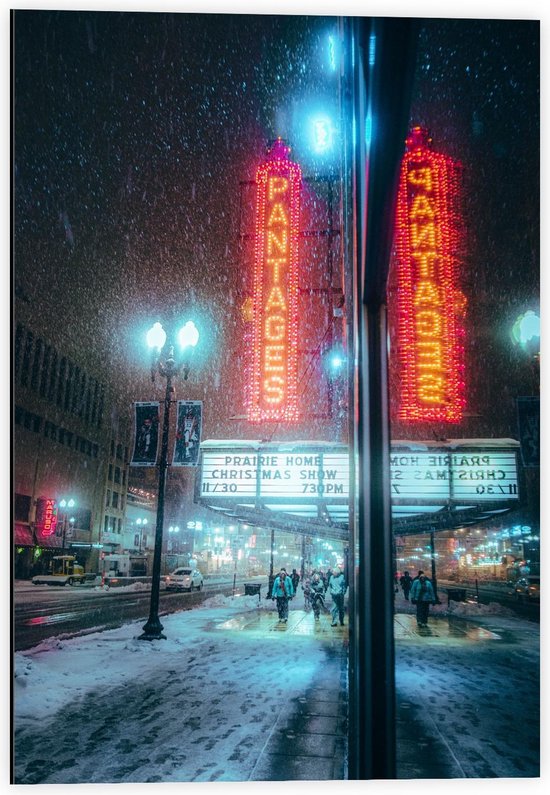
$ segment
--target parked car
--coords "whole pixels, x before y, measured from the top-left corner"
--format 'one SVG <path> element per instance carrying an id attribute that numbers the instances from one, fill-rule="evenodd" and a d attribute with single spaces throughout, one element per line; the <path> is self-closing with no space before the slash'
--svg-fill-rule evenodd
<path id="1" fill-rule="evenodd" d="M 536 576 L 525 576 L 516 581 L 514 591 L 518 600 L 523 600 L 540 602 L 540 577 Z"/>
<path id="2" fill-rule="evenodd" d="M 165 577 L 166 590 L 184 590 L 191 591 L 194 589 L 201 590 L 203 586 L 203 576 L 199 570 L 188 567 L 180 567 Z"/>

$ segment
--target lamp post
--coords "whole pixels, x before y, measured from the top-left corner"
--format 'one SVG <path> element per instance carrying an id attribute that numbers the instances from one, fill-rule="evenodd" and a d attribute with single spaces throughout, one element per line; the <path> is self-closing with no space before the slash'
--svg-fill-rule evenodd
<path id="1" fill-rule="evenodd" d="M 64 553 L 65 549 L 67 530 L 67 523 L 70 522 L 74 527 L 75 518 L 73 517 L 69 518 L 67 509 L 70 509 L 76 506 L 76 501 L 72 498 L 68 499 L 64 498 L 60 500 L 59 505 L 63 510 L 62 537 L 62 553 Z"/>
<path id="2" fill-rule="evenodd" d="M 160 323 L 156 322 L 147 334 L 147 342 L 152 351 L 151 378 L 154 382 L 156 371 L 166 380 L 163 425 L 159 466 L 158 496 L 150 607 L 150 613 L 139 639 L 145 640 L 166 639 L 162 632 L 163 627 L 158 616 L 164 514 L 164 506 L 168 452 L 169 424 L 170 410 L 174 392 L 173 381 L 181 369 L 185 380 L 187 379 L 190 367 L 189 358 L 177 363 L 175 358 L 173 345 L 169 345 L 167 357 L 162 361 L 161 356 L 166 343 L 166 334 Z M 178 341 L 183 351 L 194 348 L 198 341 L 199 333 L 193 321 L 188 321 L 178 333 Z"/>
<path id="3" fill-rule="evenodd" d="M 140 553 L 142 552 L 143 536 L 143 532 L 148 522 L 147 518 L 136 518 L 136 524 L 139 529 L 138 537 L 139 541 L 138 546 L 138 552 Z"/>

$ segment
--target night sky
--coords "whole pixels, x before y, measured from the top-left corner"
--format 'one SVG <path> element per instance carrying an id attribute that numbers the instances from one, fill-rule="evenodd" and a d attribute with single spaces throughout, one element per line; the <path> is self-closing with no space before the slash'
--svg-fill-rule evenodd
<path id="1" fill-rule="evenodd" d="M 319 97 L 330 105 L 337 100 L 337 87 L 321 56 L 328 34 L 335 31 L 335 18 L 179 14 L 16 11 L 14 33 L 14 112 L 15 258 L 14 287 L 47 337 L 115 364 L 135 393 L 135 378 L 147 378 L 139 337 L 155 313 L 170 316 L 192 307 L 205 326 L 203 360 L 197 364 L 197 379 L 219 384 L 224 367 L 230 366 L 244 284 L 238 245 L 240 180 L 251 179 L 268 142 L 279 134 L 292 137 L 297 110 Z M 507 336 L 512 321 L 539 298 L 539 170 L 538 23 L 471 20 L 426 20 L 421 30 L 411 122 L 429 127 L 436 147 L 464 164 L 468 252 L 462 286 L 468 298 L 468 401 L 471 412 L 482 415 L 475 428 L 477 434 L 514 435 L 512 397 L 520 387 L 498 379 L 504 369 L 522 381 L 522 365 Z M 497 420 L 490 412 L 496 389 L 500 393 L 505 416 Z M 294 139 L 294 152 L 311 172 L 303 142 Z M 494 381 L 481 376 L 488 361 L 494 362 Z"/>

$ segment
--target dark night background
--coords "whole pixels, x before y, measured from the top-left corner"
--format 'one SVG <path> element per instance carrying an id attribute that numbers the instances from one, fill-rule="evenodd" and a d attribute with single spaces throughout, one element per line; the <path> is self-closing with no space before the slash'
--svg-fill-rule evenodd
<path id="1" fill-rule="evenodd" d="M 45 330 L 114 368 L 131 393 L 147 375 L 138 338 L 153 314 L 193 308 L 206 330 L 201 358 L 194 367 L 197 380 L 217 386 L 238 342 L 238 311 L 244 280 L 238 265 L 239 181 L 251 178 L 268 140 L 290 131 L 291 103 L 324 93 L 334 103 L 336 94 L 318 56 L 324 38 L 336 26 L 336 18 L 98 12 L 16 11 L 14 29 L 14 77 L 15 291 Z M 462 287 L 467 297 L 467 412 L 473 415 L 466 435 L 516 436 L 514 396 L 528 388 L 529 369 L 510 341 L 509 330 L 516 317 L 527 308 L 537 309 L 539 285 L 539 165 L 538 22 L 432 19 L 422 21 L 411 122 L 430 128 L 435 148 L 464 163 L 467 249 Z"/>

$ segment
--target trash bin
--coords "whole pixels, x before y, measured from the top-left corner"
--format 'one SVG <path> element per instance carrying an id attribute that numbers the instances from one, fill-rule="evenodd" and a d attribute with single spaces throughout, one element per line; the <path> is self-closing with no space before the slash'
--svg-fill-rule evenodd
<path id="1" fill-rule="evenodd" d="M 466 588 L 447 588 L 448 606 L 451 600 L 459 602 L 463 602 L 466 601 Z"/>
<path id="2" fill-rule="evenodd" d="M 245 595 L 258 595 L 259 599 L 261 599 L 261 584 L 257 583 L 245 583 L 244 586 L 245 591 Z"/>

